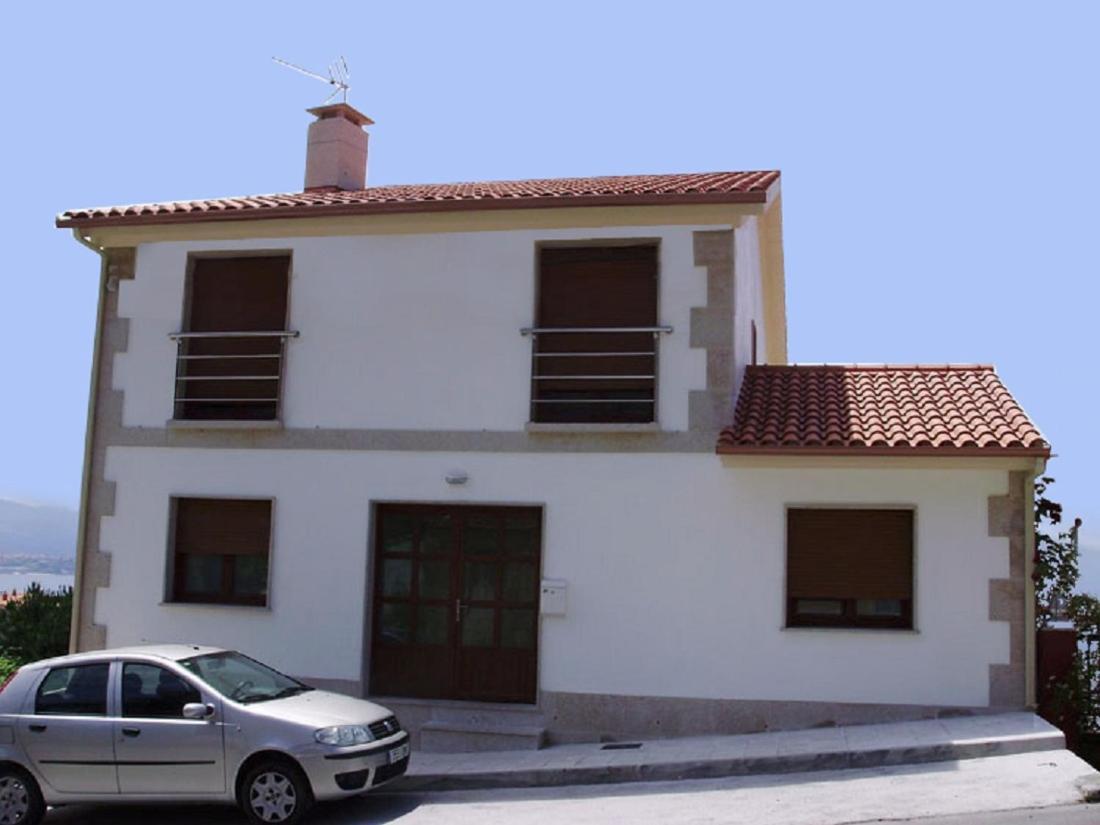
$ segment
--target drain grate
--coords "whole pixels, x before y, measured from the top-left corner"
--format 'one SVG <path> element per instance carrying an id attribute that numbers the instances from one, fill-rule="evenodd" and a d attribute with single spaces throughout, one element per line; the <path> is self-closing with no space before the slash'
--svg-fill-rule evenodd
<path id="1" fill-rule="evenodd" d="M 628 750 L 639 749 L 642 747 L 642 743 L 638 742 L 624 742 L 622 743 L 611 743 L 602 745 L 600 750 Z"/>

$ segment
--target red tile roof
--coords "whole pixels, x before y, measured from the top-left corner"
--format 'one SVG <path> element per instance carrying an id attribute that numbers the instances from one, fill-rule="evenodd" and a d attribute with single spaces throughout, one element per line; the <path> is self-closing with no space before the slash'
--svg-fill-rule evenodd
<path id="1" fill-rule="evenodd" d="M 721 432 L 716 450 L 723 454 L 874 455 L 922 454 L 952 456 L 1050 455 L 1050 446 L 1001 382 L 991 366 L 901 366 L 825 365 L 817 366 L 748 366 L 731 426 Z"/>
<path id="2" fill-rule="evenodd" d="M 779 171 L 764 171 L 595 177 L 461 183 L 381 186 L 352 191 L 330 189 L 291 193 L 68 210 L 57 217 L 57 226 L 126 225 L 151 223 L 367 214 L 389 212 L 414 212 L 590 206 L 750 203 L 766 202 L 768 189 L 779 179 Z"/>

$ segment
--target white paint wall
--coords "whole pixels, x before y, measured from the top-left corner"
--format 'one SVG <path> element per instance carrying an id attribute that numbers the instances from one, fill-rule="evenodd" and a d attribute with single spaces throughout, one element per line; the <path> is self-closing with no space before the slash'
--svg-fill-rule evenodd
<path id="1" fill-rule="evenodd" d="M 111 588 L 99 592 L 95 619 L 107 625 L 110 646 L 147 641 L 191 641 L 240 647 L 295 674 L 338 679 L 359 679 L 365 605 L 370 500 L 545 503 L 547 509 L 543 574 L 569 581 L 569 611 L 565 618 L 545 618 L 541 630 L 541 687 L 548 690 L 662 696 L 983 705 L 988 701 L 988 664 L 1009 661 L 1008 624 L 988 621 L 988 578 L 1008 576 L 1007 540 L 987 537 L 987 496 L 1006 493 L 1004 470 L 733 469 L 712 455 L 576 454 L 475 454 L 110 448 L 106 475 L 118 483 L 115 515 L 102 521 L 102 547 L 112 554 Z M 843 503 L 914 505 L 917 509 L 916 632 L 783 629 L 784 505 Z M 162 605 L 169 496 L 175 494 L 276 496 L 271 609 Z M 467 469 L 471 483 L 459 489 L 444 484 L 443 473 L 455 467 Z"/>
<path id="2" fill-rule="evenodd" d="M 166 337 L 181 326 L 187 253 L 196 251 L 286 248 L 293 252 L 289 322 L 302 336 L 288 343 L 283 420 L 290 427 L 464 430 L 520 430 L 528 420 L 531 342 L 518 332 L 534 320 L 536 245 L 537 241 L 635 237 L 660 239 L 660 322 L 675 326 L 675 333 L 660 337 L 658 418 L 665 430 L 687 429 L 688 391 L 705 387 L 705 352 L 688 348 L 690 308 L 706 304 L 705 269 L 693 266 L 692 232 L 723 227 L 646 227 L 629 228 L 507 231 L 426 235 L 376 235 L 248 241 L 155 243 L 138 247 L 136 278 L 120 284 L 119 314 L 131 320 L 128 350 L 116 357 L 114 387 L 125 391 L 124 425 L 162 427 L 172 415 L 175 345 Z"/>
<path id="3" fill-rule="evenodd" d="M 757 328 L 757 350 L 759 363 L 766 363 L 766 317 L 764 309 L 758 223 L 758 218 L 750 216 L 744 219 L 735 232 L 734 242 L 735 272 L 733 348 L 735 373 L 733 386 L 735 399 L 739 392 L 745 366 L 752 363 L 752 324 L 755 320 Z"/>

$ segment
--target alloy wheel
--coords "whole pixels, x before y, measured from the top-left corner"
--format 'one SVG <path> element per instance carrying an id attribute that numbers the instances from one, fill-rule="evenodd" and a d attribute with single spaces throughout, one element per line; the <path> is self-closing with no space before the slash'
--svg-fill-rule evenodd
<path id="1" fill-rule="evenodd" d="M 285 774 L 275 771 L 268 771 L 258 775 L 252 783 L 249 792 L 249 805 L 256 816 L 264 822 L 284 822 L 294 814 L 298 803 L 297 793 L 291 780 Z"/>

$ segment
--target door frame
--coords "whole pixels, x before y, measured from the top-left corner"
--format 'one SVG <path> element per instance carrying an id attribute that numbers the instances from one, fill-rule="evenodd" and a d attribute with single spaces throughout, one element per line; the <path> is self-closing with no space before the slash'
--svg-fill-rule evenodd
<path id="1" fill-rule="evenodd" d="M 540 583 L 545 577 L 544 567 L 546 556 L 546 531 L 548 504 L 544 501 L 468 500 L 386 498 L 368 500 L 367 545 L 363 608 L 363 639 L 361 665 L 361 682 L 364 698 L 388 698 L 383 694 L 376 694 L 371 683 L 373 653 L 375 578 L 377 563 L 378 512 L 381 507 L 395 505 L 436 507 L 535 508 L 539 510 L 540 549 L 537 576 Z M 535 674 L 536 686 L 534 703 L 506 703 L 515 707 L 539 707 L 541 703 L 542 644 L 541 639 L 543 617 L 540 603 L 536 607 Z M 430 699 L 394 696 L 389 698 L 412 702 L 457 704 L 474 706 L 498 703 L 476 700 L 454 699 Z"/>

